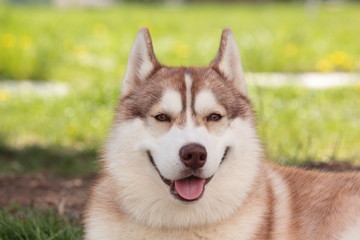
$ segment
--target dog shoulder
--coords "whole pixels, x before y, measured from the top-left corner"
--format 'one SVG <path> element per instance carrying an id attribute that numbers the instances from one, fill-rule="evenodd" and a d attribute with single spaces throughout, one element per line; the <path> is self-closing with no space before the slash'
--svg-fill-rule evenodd
<path id="1" fill-rule="evenodd" d="M 355 172 L 343 173 L 334 173 L 315 171 L 311 171 L 293 168 L 272 166 L 273 171 L 281 177 L 285 183 L 290 195 L 288 195 L 291 208 L 291 221 L 298 230 L 300 236 L 307 238 L 334 239 L 334 236 L 352 236 L 355 230 L 360 228 L 360 224 L 356 224 L 360 218 L 360 174 Z M 337 239 L 351 239 L 341 237 Z"/>
<path id="2" fill-rule="evenodd" d="M 114 181 L 112 180 L 110 176 L 106 174 L 102 174 L 95 182 L 95 183 L 90 190 L 89 199 L 86 207 L 85 214 L 84 223 L 88 230 L 85 237 L 86 240 L 101 239 L 116 239 L 115 236 L 117 236 L 119 227 L 118 226 L 123 220 L 125 218 L 125 214 L 122 213 L 116 203 L 117 192 Z"/>

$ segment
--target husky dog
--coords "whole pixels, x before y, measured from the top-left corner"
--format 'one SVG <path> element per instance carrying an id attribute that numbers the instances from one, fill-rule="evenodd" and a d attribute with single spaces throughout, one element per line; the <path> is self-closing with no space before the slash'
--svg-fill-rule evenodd
<path id="1" fill-rule="evenodd" d="M 131 50 L 125 75 L 122 84 L 122 94 L 110 135 L 104 149 L 102 173 L 92 189 L 85 217 L 86 240 L 129 240 L 134 239 L 167 240 L 226 239 L 241 240 L 267 240 L 271 239 L 292 240 L 360 240 L 360 175 L 353 173 L 339 174 L 315 172 L 276 166 L 263 160 L 263 149 L 257 136 L 255 116 L 247 92 L 237 46 L 230 29 L 224 29 L 218 54 L 208 67 L 170 67 L 160 64 L 154 55 L 151 38 L 147 29 L 141 28 Z"/>

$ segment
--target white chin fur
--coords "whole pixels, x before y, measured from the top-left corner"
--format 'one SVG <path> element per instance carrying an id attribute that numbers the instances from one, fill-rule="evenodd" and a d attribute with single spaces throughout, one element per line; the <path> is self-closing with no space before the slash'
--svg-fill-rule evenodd
<path id="1" fill-rule="evenodd" d="M 232 136 L 242 136 L 231 143 L 229 152 L 223 163 L 218 167 L 221 157 L 218 162 L 214 161 L 217 167 L 212 166 L 208 169 L 215 172 L 213 179 L 207 184 L 202 198 L 194 202 L 186 203 L 177 200 L 171 195 L 169 187 L 163 182 L 148 158 L 146 151 L 150 141 L 155 140 L 147 133 L 142 120 L 136 119 L 117 124 L 114 128 L 106 145 L 105 164 L 107 170 L 118 184 L 118 196 L 120 208 L 126 213 L 139 222 L 154 227 L 184 227 L 215 223 L 227 218 L 239 208 L 247 195 L 258 171 L 258 164 L 261 154 L 261 148 L 254 129 L 248 120 L 236 119 L 230 125 Z M 164 171 L 158 164 L 164 164 L 158 161 L 157 166 L 160 171 Z M 175 165 L 175 169 L 179 168 Z"/>

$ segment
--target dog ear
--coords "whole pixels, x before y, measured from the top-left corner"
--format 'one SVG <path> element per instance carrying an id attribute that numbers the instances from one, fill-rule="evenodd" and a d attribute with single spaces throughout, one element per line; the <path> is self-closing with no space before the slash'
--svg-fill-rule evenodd
<path id="1" fill-rule="evenodd" d="M 234 83 L 240 90 L 243 94 L 247 94 L 246 84 L 244 78 L 241 62 L 239 51 L 231 30 L 230 28 L 225 28 L 222 33 L 219 50 L 215 58 L 211 63 L 210 66 L 214 68 L 219 72 L 227 79 L 234 82 Z"/>
<path id="2" fill-rule="evenodd" d="M 139 31 L 132 46 L 129 56 L 127 65 L 125 75 L 122 81 L 122 95 L 126 95 L 131 89 L 142 81 L 146 79 L 156 68 L 160 67 L 160 64 L 157 60 L 153 50 L 152 42 L 151 37 L 149 31 L 146 27 L 142 27 Z"/>

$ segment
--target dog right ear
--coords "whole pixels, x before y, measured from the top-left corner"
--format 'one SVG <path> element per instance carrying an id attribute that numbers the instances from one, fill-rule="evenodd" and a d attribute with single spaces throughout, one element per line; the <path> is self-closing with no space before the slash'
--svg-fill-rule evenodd
<path id="1" fill-rule="evenodd" d="M 232 32 L 229 28 L 225 28 L 222 33 L 219 50 L 215 59 L 211 62 L 210 66 L 214 68 L 218 71 L 228 80 L 233 82 L 244 95 L 247 95 L 246 83 L 245 83 L 239 51 Z"/>
<path id="2" fill-rule="evenodd" d="M 139 30 L 139 31 L 132 46 L 129 56 L 127 65 L 125 75 L 122 81 L 122 95 L 126 95 L 133 87 L 137 85 L 151 75 L 151 74 L 156 68 L 160 67 L 160 63 L 158 62 L 154 53 L 150 34 L 148 28 L 144 27 Z"/>

